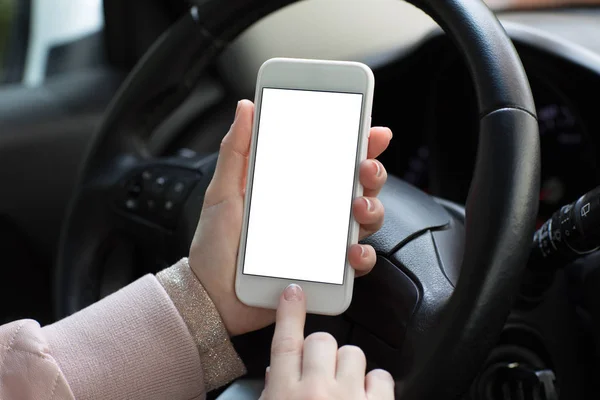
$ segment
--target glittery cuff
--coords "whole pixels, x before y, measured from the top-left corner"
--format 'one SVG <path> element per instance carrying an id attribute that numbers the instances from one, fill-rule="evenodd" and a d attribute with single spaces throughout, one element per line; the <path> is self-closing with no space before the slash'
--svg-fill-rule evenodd
<path id="1" fill-rule="evenodd" d="M 197 346 L 200 356 L 203 372 L 206 392 L 220 387 L 246 373 L 245 366 L 237 354 L 230 341 L 227 331 L 215 306 L 205 290 L 189 267 L 188 260 L 184 258 L 171 267 L 160 272 L 156 276 L 173 302 L 186 324 Z"/>

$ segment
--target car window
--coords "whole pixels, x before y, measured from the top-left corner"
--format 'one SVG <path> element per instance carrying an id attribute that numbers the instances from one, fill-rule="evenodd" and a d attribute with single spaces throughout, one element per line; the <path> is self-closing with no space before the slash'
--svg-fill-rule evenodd
<path id="1" fill-rule="evenodd" d="M 104 52 L 102 32 L 104 24 L 102 4 L 102 0 L 0 0 L 0 84 L 19 83 L 30 86 L 38 86 L 53 77 L 70 72 L 93 67 L 104 62 Z"/>

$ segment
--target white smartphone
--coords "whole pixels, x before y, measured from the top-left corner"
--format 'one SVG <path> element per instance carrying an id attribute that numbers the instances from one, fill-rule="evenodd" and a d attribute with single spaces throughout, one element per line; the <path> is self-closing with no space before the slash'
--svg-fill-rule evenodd
<path id="1" fill-rule="evenodd" d="M 364 193 L 358 179 L 359 163 L 366 158 L 375 78 L 369 67 L 360 63 L 276 58 L 266 61 L 259 70 L 255 99 L 255 112 L 246 187 L 244 216 L 237 263 L 236 294 L 244 304 L 265 308 L 276 308 L 280 294 L 290 284 L 295 283 L 302 287 L 306 297 L 308 312 L 329 315 L 339 315 L 349 307 L 352 298 L 354 273 L 347 260 L 349 246 L 358 242 L 359 227 L 352 215 L 352 201 Z"/>

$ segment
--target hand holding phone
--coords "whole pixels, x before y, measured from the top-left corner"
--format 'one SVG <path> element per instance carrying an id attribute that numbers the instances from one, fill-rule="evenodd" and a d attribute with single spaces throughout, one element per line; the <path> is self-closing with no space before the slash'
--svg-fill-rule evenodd
<path id="1" fill-rule="evenodd" d="M 267 326 L 275 321 L 275 311 L 247 306 L 239 301 L 234 290 L 237 258 L 243 214 L 243 209 L 247 167 L 254 111 L 254 103 L 243 99 L 238 105 L 233 125 L 223 140 L 215 173 L 205 197 L 202 212 L 190 251 L 189 261 L 191 267 L 209 294 L 221 316 L 229 332 L 233 336 L 253 331 Z M 386 128 L 372 128 L 370 132 L 367 160 L 363 161 L 360 168 L 360 181 L 365 190 L 364 195 L 374 199 L 386 180 L 386 169 L 375 159 L 388 147 L 392 132 Z M 375 211 L 369 212 L 361 198 L 355 200 L 353 213 L 360 226 L 360 237 L 364 237 L 379 229 L 383 221 L 383 207 L 375 200 Z M 349 262 L 359 275 L 366 273 L 372 268 L 375 262 L 375 251 L 369 246 L 355 245 L 349 251 Z M 307 199 L 319 198 L 319 193 L 309 190 L 305 195 Z M 302 250 L 310 254 L 310 241 L 308 237 Z M 314 220 L 314 230 L 321 229 L 321 222 Z M 363 247 L 367 257 L 360 257 Z"/>

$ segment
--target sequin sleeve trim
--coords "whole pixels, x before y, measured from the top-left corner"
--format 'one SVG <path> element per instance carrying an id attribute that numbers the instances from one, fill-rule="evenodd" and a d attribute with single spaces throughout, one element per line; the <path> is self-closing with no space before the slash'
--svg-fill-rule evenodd
<path id="1" fill-rule="evenodd" d="M 207 392 L 222 386 L 246 373 L 245 367 L 235 350 L 230 340 L 226 329 L 216 308 L 204 288 L 189 267 L 188 259 L 184 258 L 174 265 L 158 273 L 157 278 L 164 288 L 185 322 L 197 346 L 200 356 L 203 372 L 205 385 Z"/>

